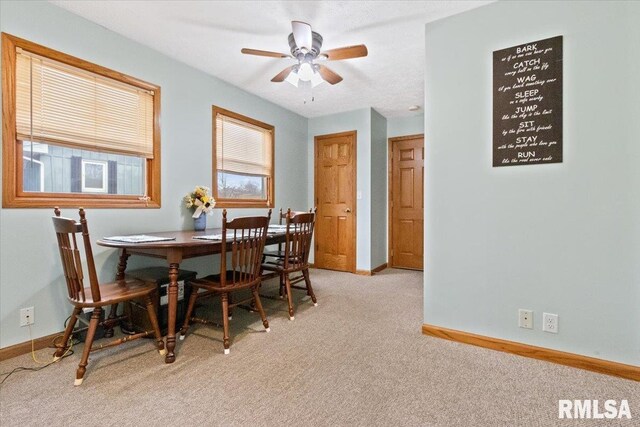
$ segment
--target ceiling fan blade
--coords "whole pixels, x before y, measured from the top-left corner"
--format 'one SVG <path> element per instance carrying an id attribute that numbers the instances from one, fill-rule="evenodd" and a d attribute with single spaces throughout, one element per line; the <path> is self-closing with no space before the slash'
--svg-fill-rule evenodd
<path id="1" fill-rule="evenodd" d="M 368 56 L 368 51 L 365 45 L 354 45 L 356 46 L 351 46 L 333 49 L 322 52 L 319 56 L 326 56 L 327 60 L 341 60 Z"/>
<path id="2" fill-rule="evenodd" d="M 244 48 L 242 50 L 241 48 L 241 53 L 246 54 L 253 55 L 270 57 L 283 58 L 288 58 L 291 56 L 286 54 L 268 51 L 254 49 Z"/>
<path id="3" fill-rule="evenodd" d="M 334 86 L 336 84 L 343 80 L 343 78 L 325 66 L 323 65 L 319 65 L 319 67 L 318 71 L 323 79 Z"/>
<path id="4" fill-rule="evenodd" d="M 286 68 L 279 73 L 274 77 L 270 80 L 273 82 L 281 82 L 285 80 L 291 72 L 295 66 L 291 66 Z"/>
<path id="5" fill-rule="evenodd" d="M 312 34 L 311 26 L 309 24 L 299 21 L 292 21 L 292 31 L 296 44 L 299 49 L 304 48 L 308 51 L 311 51 L 313 41 Z"/>

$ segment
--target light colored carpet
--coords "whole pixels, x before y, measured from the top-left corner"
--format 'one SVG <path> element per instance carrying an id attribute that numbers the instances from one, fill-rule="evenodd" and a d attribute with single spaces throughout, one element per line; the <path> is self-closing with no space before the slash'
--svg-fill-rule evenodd
<path id="1" fill-rule="evenodd" d="M 238 309 L 233 315 L 231 355 L 222 355 L 221 330 L 199 325 L 193 326 L 185 341 L 178 343 L 176 363 L 166 366 L 148 339 L 93 354 L 82 387 L 72 386 L 81 347 L 70 357 L 39 372 L 17 372 L 0 387 L 0 422 L 1 426 L 142 425 L 177 423 L 185 425 L 420 426 L 457 426 L 640 425 L 640 388 L 639 383 L 420 335 L 422 316 L 422 273 L 389 269 L 371 278 L 313 269 L 311 275 L 320 306 L 314 308 L 302 291 L 295 292 L 299 300 L 295 321 L 288 321 L 285 302 L 264 300 L 272 331 L 265 334 L 258 316 Z M 558 399 L 588 399 L 629 399 L 633 420 L 558 421 Z M 0 373 L 18 366 L 34 366 L 28 354 L 0 364 Z M 265 291 L 276 292 L 272 282 Z M 37 352 L 44 359 L 47 351 Z"/>

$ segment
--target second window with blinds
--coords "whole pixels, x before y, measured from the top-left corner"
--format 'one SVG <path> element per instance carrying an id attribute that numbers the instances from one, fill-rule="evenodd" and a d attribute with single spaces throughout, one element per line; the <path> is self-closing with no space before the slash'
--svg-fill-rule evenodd
<path id="1" fill-rule="evenodd" d="M 274 127 L 251 118 L 214 106 L 213 111 L 213 193 L 217 207 L 273 207 L 274 193 Z"/>

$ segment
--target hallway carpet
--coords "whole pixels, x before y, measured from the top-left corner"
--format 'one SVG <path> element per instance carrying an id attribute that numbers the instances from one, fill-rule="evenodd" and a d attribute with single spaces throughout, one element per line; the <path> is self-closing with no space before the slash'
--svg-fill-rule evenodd
<path id="1" fill-rule="evenodd" d="M 423 319 L 422 273 L 390 269 L 370 277 L 312 269 L 311 275 L 319 305 L 314 308 L 302 290 L 295 293 L 298 303 L 294 322 L 288 319 L 285 301 L 264 300 L 272 331 L 266 334 L 257 315 L 240 310 L 233 313 L 231 355 L 222 355 L 222 330 L 195 324 L 184 341 L 178 342 L 176 363 L 166 366 L 149 339 L 92 354 L 83 386 L 73 386 L 81 345 L 74 348 L 75 354 L 39 372 L 16 372 L 0 388 L 0 423 L 4 426 L 158 425 L 172 424 L 200 426 L 231 425 L 275 426 L 461 426 L 640 425 L 640 388 L 639 383 L 421 335 Z M 629 399 L 633 420 L 558 420 L 558 399 Z M 29 354 L 0 363 L 0 372 L 8 372 L 16 366 L 34 366 Z M 276 282 L 268 282 L 262 292 L 277 294 Z M 38 351 L 41 360 L 51 355 L 49 350 Z"/>

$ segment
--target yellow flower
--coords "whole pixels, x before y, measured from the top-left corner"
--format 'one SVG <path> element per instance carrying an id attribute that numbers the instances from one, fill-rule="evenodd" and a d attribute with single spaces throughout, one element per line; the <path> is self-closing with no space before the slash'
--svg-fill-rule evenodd
<path id="1" fill-rule="evenodd" d="M 203 212 L 209 213 L 213 207 L 213 203 L 215 203 L 214 198 L 210 195 L 210 191 L 209 187 L 203 186 L 195 186 L 193 192 L 187 194 L 184 198 L 184 202 L 186 207 L 191 209 L 196 207 L 196 203 L 198 202 L 198 206 L 204 206 Z"/>

